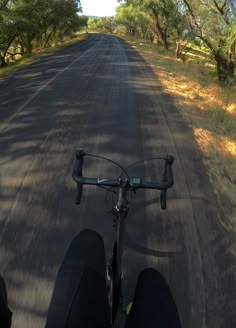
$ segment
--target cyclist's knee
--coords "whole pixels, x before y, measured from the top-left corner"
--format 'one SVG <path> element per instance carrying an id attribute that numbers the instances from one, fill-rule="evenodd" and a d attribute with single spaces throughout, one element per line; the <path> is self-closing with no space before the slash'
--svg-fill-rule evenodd
<path id="1" fill-rule="evenodd" d="M 70 247 L 76 247 L 79 243 L 80 247 L 85 247 L 87 248 L 96 246 L 100 247 L 103 246 L 103 239 L 101 235 L 97 232 L 93 230 L 89 229 L 84 229 L 86 230 L 83 230 L 78 234 L 74 237 L 71 243 Z"/>
<path id="2" fill-rule="evenodd" d="M 138 279 L 139 282 L 149 281 L 150 282 L 155 282 L 155 284 L 162 285 L 166 285 L 166 281 L 163 275 L 158 271 L 152 268 L 146 268 L 140 272 Z"/>
<path id="3" fill-rule="evenodd" d="M 103 239 L 100 234 L 92 230 L 88 229 L 82 231 L 74 237 L 64 258 L 62 266 L 67 266 L 74 267 L 76 266 L 89 267 L 102 274 L 104 274 L 105 268 L 105 252 L 104 243 Z"/>

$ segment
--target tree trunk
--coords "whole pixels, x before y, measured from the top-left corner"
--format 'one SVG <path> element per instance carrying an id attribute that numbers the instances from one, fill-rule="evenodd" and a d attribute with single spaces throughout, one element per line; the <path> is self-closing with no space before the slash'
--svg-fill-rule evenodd
<path id="1" fill-rule="evenodd" d="M 159 39 L 162 44 L 165 48 L 166 49 L 168 50 L 170 47 L 170 45 L 168 41 L 168 37 L 166 32 L 165 29 L 162 28 L 158 22 L 156 24 L 157 33 L 159 37 Z"/>
<path id="2" fill-rule="evenodd" d="M 222 85 L 226 85 L 231 84 L 234 78 L 235 65 L 233 61 L 231 60 L 229 60 L 219 53 L 215 53 L 215 57 L 217 69 L 217 74 L 219 82 Z"/>
<path id="3" fill-rule="evenodd" d="M 178 40 L 176 42 L 176 50 L 175 48 L 176 57 L 179 58 L 181 54 L 181 42 L 182 41 Z"/>
<path id="4" fill-rule="evenodd" d="M 27 42 L 26 49 L 26 53 L 28 54 L 32 54 L 32 50 L 33 48 L 31 42 L 29 42 L 31 41 Z"/>
<path id="5" fill-rule="evenodd" d="M 152 9 L 152 16 L 153 16 L 155 20 L 154 24 L 155 28 L 153 29 L 154 33 L 158 35 L 158 39 L 161 44 L 168 50 L 170 47 L 170 45 L 168 39 L 168 32 L 167 34 L 168 28 L 160 24 L 158 11 L 153 8 Z"/>
<path id="6" fill-rule="evenodd" d="M 0 68 L 6 66 L 7 65 L 5 60 L 4 55 L 3 57 L 1 53 L 0 55 Z"/>
<path id="7" fill-rule="evenodd" d="M 164 32 L 163 30 L 163 35 L 164 45 L 165 49 L 169 50 L 170 48 L 170 44 L 168 38 L 168 34 L 166 30 Z"/>

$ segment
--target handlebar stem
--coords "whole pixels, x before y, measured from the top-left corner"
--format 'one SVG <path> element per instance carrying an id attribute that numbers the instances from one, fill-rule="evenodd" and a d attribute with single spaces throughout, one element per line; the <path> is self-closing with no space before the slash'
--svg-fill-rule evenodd
<path id="1" fill-rule="evenodd" d="M 119 213 L 123 212 L 126 213 L 128 212 L 128 207 L 127 192 L 128 188 L 129 190 L 128 180 L 125 180 L 123 184 L 120 186 L 119 190 L 118 201 L 115 207 L 116 211 Z"/>

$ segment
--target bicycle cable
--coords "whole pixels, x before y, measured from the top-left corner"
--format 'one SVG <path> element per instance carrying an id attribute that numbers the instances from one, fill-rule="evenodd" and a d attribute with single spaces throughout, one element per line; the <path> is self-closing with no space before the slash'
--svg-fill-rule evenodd
<path id="1" fill-rule="evenodd" d="M 129 170 L 130 168 L 134 167 L 134 166 L 147 161 L 156 160 L 166 160 L 166 158 L 162 157 L 158 157 L 156 158 L 152 158 L 140 160 L 136 162 L 132 163 L 132 164 L 125 168 L 125 171 Z M 119 179 L 122 175 L 122 172 L 119 177 Z"/>
<path id="2" fill-rule="evenodd" d="M 127 176 L 128 176 L 127 171 L 128 170 L 133 167 L 139 164 L 147 161 L 158 160 L 166 160 L 166 158 L 164 157 L 155 157 L 153 158 L 146 159 L 140 160 L 138 161 L 133 163 L 124 169 L 124 173 L 125 171 Z M 108 192 L 112 192 L 116 194 L 117 194 L 116 192 L 112 190 L 114 188 L 112 187 L 108 188 L 103 188 L 107 190 L 105 198 L 105 202 L 107 199 Z M 132 196 L 130 197 L 129 206 L 131 207 L 133 199 L 133 197 Z M 122 177 L 123 172 L 119 175 L 118 179 Z M 130 194 L 133 195 L 134 191 L 133 190 L 133 193 Z"/>
<path id="3" fill-rule="evenodd" d="M 129 180 L 130 178 L 128 172 L 118 163 L 110 159 L 106 158 L 102 156 L 95 155 L 86 153 L 85 155 L 87 156 L 96 158 L 105 160 L 119 167 L 122 171 L 122 172 L 119 177 L 119 178 L 121 177 L 124 172 L 125 174 Z M 111 187 L 97 186 L 99 187 L 105 190 L 106 190 L 105 199 L 105 203 L 107 203 L 107 197 L 109 192 L 111 192 L 115 194 L 117 194 L 117 192 L 113 190 L 112 191 L 113 187 Z"/>
<path id="4" fill-rule="evenodd" d="M 147 161 L 156 160 L 166 160 L 166 158 L 162 157 L 155 157 L 157 158 L 152 158 L 140 160 L 136 162 L 132 163 L 132 164 L 125 168 L 125 170 L 127 170 L 133 167 L 134 167 L 134 166 Z"/>
<path id="5" fill-rule="evenodd" d="M 96 158 L 105 160 L 112 163 L 113 164 L 114 164 L 119 167 L 122 171 L 121 175 L 120 176 L 124 173 L 125 173 L 128 179 L 130 179 L 129 175 L 125 168 L 124 168 L 118 163 L 112 160 L 101 156 L 91 154 L 87 154 L 86 152 L 85 156 L 88 156 Z"/>
<path id="6" fill-rule="evenodd" d="M 164 157 L 156 157 L 147 159 L 140 160 L 138 161 L 133 163 L 124 169 L 126 170 L 126 171 L 133 167 L 134 167 L 134 166 L 147 161 L 156 160 L 166 160 L 166 158 Z M 132 197 L 134 193 L 135 193 L 133 190 L 133 193 L 131 193 L 132 196 L 130 196 L 129 206 L 131 207 L 133 201 L 133 197 Z M 119 178 L 123 175 L 121 174 L 120 174 Z M 108 192 L 111 190 L 106 191 Z"/>
<path id="7" fill-rule="evenodd" d="M 106 158 L 102 156 L 95 155 L 86 153 L 85 155 L 87 156 L 105 160 L 119 167 L 122 171 L 123 172 L 119 175 L 118 179 L 121 178 L 121 177 L 124 172 L 128 179 L 130 179 L 130 177 L 127 171 L 128 170 L 133 167 L 139 164 L 147 161 L 158 160 L 166 160 L 166 158 L 162 157 L 157 157 L 146 159 L 140 160 L 129 165 L 128 167 L 124 168 L 118 163 L 108 158 Z M 97 186 L 99 187 L 105 190 L 106 190 L 105 201 L 106 203 L 107 201 L 108 193 L 111 192 L 115 194 L 117 194 L 117 192 L 113 190 L 113 187 L 111 187 Z M 130 202 L 129 200 L 129 204 L 131 207 L 133 197 L 132 196 Z"/>

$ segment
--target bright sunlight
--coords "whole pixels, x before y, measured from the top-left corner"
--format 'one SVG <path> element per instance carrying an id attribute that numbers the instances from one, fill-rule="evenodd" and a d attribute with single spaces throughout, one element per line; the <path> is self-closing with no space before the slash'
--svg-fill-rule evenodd
<path id="1" fill-rule="evenodd" d="M 82 10 L 83 8 L 83 14 L 87 16 L 111 16 L 115 15 L 115 9 L 118 5 L 118 4 L 117 0 L 99 0 L 101 1 L 95 0 L 81 0 Z"/>

